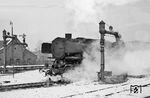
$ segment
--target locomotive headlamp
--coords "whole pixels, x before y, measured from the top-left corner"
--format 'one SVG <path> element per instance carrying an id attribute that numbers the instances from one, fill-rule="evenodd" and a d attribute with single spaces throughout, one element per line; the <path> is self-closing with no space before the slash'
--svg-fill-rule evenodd
<path id="1" fill-rule="evenodd" d="M 103 32 L 104 35 L 105 31 L 105 23 L 102 19 L 102 21 L 100 21 L 99 26 L 99 31 L 102 35 Z"/>

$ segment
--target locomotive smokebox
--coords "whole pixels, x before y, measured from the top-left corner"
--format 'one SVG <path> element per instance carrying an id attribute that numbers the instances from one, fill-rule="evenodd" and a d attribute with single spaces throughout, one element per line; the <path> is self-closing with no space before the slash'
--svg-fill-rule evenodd
<path id="1" fill-rule="evenodd" d="M 66 39 L 72 39 L 72 34 L 70 33 L 66 33 L 65 36 Z"/>

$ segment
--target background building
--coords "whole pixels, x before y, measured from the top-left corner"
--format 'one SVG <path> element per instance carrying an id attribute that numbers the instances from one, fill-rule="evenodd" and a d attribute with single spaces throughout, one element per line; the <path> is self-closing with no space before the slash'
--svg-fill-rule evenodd
<path id="1" fill-rule="evenodd" d="M 23 44 L 22 46 L 22 44 L 18 38 L 16 37 L 15 39 L 7 41 L 7 56 L 6 54 L 7 58 L 7 64 L 9 65 L 13 64 L 18 65 L 35 64 L 36 64 L 36 62 L 37 56 L 33 53 L 27 49 L 26 48 Z M 0 41 L 0 65 L 1 67 L 4 63 L 4 52 L 3 41 Z"/>

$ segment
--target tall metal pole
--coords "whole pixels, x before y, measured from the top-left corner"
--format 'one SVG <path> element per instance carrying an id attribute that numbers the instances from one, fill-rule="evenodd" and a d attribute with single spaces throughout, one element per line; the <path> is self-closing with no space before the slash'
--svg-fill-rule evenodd
<path id="1" fill-rule="evenodd" d="M 12 46 L 14 45 L 13 40 L 15 37 L 13 34 L 13 26 L 11 22 L 12 28 L 12 33 L 11 31 L 12 35 L 11 37 L 10 34 L 10 33 L 5 30 L 3 32 L 3 38 L 4 42 L 3 40 L 4 52 L 4 74 L 6 72 L 7 60 L 7 40 L 5 39 L 9 38 L 13 39 L 12 40 L 13 45 Z M 12 48 L 12 63 L 13 61 L 13 46 Z"/>
<path id="2" fill-rule="evenodd" d="M 100 46 L 101 58 L 100 71 L 99 76 L 98 74 L 99 78 L 98 76 L 99 80 L 103 80 L 104 79 L 104 75 L 105 63 L 105 57 L 104 50 L 105 38 L 104 40 L 105 32 L 106 32 L 105 29 L 105 22 L 101 21 L 99 24 L 99 32 L 101 35 L 100 42 Z"/>
<path id="3" fill-rule="evenodd" d="M 13 79 L 14 77 L 14 38 L 12 38 L 12 45 L 11 50 L 12 54 L 11 61 L 12 59 L 11 65 L 13 65 Z M 13 33 L 13 23 L 14 22 L 10 21 L 11 29 L 11 36 L 13 37 L 14 36 Z"/>
<path id="4" fill-rule="evenodd" d="M 14 22 L 10 21 L 11 29 L 11 36 L 13 36 L 13 23 Z"/>
<path id="5" fill-rule="evenodd" d="M 4 43 L 3 41 L 4 51 L 4 74 L 6 72 L 7 60 L 7 48 L 6 35 L 6 30 L 4 30 L 3 33 L 3 37 Z"/>
<path id="6" fill-rule="evenodd" d="M 11 62 L 13 66 L 13 79 L 14 77 L 14 39 L 12 39 L 12 62 Z"/>
<path id="7" fill-rule="evenodd" d="M 4 74 L 6 72 L 7 60 L 7 45 L 5 43 L 4 48 Z"/>
<path id="8" fill-rule="evenodd" d="M 23 49 L 23 62 L 25 65 L 25 49 Z M 23 39 L 23 43 L 25 43 L 25 39 L 26 35 L 23 33 L 22 37 Z"/>

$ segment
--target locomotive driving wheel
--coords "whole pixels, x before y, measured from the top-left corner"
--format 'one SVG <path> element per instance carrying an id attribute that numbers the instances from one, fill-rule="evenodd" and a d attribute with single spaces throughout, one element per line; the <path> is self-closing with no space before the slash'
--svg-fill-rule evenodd
<path id="1" fill-rule="evenodd" d="M 64 73 L 65 69 L 65 64 L 63 60 L 55 60 L 53 64 L 51 70 L 52 68 L 52 75 L 56 76 L 57 75 L 62 75 Z"/>

